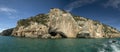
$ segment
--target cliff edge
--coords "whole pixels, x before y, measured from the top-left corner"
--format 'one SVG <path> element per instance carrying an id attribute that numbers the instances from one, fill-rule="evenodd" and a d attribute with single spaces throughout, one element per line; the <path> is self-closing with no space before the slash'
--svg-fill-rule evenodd
<path id="1" fill-rule="evenodd" d="M 17 22 L 17 26 L 13 29 L 12 34 L 12 36 L 24 37 L 37 38 L 113 38 L 120 37 L 120 32 L 114 28 L 104 24 L 100 23 L 100 22 L 85 18 L 84 17 L 76 16 L 71 15 L 69 12 L 64 11 L 57 8 L 53 8 L 53 10 L 52 8 L 48 14 L 40 14 L 33 17 L 31 17 L 27 19 L 22 19 Z"/>

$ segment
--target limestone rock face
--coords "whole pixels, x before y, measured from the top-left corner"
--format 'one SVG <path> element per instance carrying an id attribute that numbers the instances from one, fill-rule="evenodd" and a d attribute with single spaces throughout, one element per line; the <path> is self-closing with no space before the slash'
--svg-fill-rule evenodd
<path id="1" fill-rule="evenodd" d="M 70 13 L 66 13 L 58 9 L 54 9 L 50 10 L 49 16 L 50 18 L 49 17 L 50 21 L 49 27 L 50 27 L 54 30 L 56 31 L 54 32 L 61 32 L 64 33 L 60 35 L 63 35 L 69 38 L 76 38 L 76 36 L 79 30 L 79 27 L 77 23 L 74 19 L 72 15 Z M 51 29 L 51 31 L 52 31 L 52 30 Z"/>
<path id="2" fill-rule="evenodd" d="M 43 14 L 37 15 L 33 17 L 31 17 L 27 19 L 23 19 L 18 21 L 16 28 L 14 28 L 14 30 L 12 32 L 12 36 L 26 37 L 37 38 L 111 38 L 120 37 L 120 32 L 114 28 L 107 25 L 101 23 L 97 21 L 91 20 L 83 17 L 77 16 L 75 16 L 71 14 L 68 12 L 66 12 L 57 8 L 53 8 L 53 10 L 52 8 L 48 14 Z"/>
<path id="3" fill-rule="evenodd" d="M 79 35 L 78 33 L 77 37 L 82 38 L 107 38 L 120 37 L 120 32 L 114 28 L 107 25 L 101 23 L 97 21 L 92 20 L 82 17 L 77 16 L 75 17 L 74 18 L 78 24 L 80 28 Z"/>
<path id="4" fill-rule="evenodd" d="M 12 34 L 14 36 L 26 37 L 30 37 L 34 38 L 35 36 L 35 38 L 40 37 L 45 34 L 48 34 L 48 27 L 44 26 L 46 25 L 35 23 L 37 22 L 31 22 L 29 26 L 25 27 L 26 26 L 21 26 L 17 28 L 19 29 L 14 29 L 14 30 Z"/>

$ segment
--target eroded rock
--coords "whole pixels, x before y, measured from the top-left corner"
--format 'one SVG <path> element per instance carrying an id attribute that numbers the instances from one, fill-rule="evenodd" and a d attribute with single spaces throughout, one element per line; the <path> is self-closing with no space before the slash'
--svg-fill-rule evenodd
<path id="1" fill-rule="evenodd" d="M 63 11 L 57 8 L 53 8 L 53 10 L 52 8 L 48 14 L 41 14 L 27 19 L 19 20 L 17 24 L 16 29 L 15 27 L 12 33 L 13 36 L 27 37 L 36 38 L 109 38 L 120 37 L 120 32 L 114 28 L 107 25 L 101 23 L 97 21 L 92 20 L 82 17 L 78 16 L 74 16 L 72 15 L 68 12 Z"/>

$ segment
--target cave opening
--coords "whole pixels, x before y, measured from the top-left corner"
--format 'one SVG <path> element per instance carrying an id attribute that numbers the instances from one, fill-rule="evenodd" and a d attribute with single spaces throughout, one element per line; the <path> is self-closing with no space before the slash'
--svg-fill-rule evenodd
<path id="1" fill-rule="evenodd" d="M 59 34 L 62 38 L 67 38 L 64 33 L 60 32 L 52 32 L 48 33 L 52 36 L 55 36 Z"/>
<path id="2" fill-rule="evenodd" d="M 56 36 L 58 34 L 55 32 L 50 32 L 51 37 L 52 36 Z"/>
<path id="3" fill-rule="evenodd" d="M 62 32 L 58 32 L 58 34 L 60 34 L 62 38 L 67 38 L 67 36 L 64 36 L 66 35 Z"/>

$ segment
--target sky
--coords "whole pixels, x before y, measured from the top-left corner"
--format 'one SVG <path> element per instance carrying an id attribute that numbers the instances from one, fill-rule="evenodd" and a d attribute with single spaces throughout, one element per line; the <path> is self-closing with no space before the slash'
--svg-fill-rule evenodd
<path id="1" fill-rule="evenodd" d="M 119 30 L 120 30 L 120 0 L 0 0 L 0 31 L 1 31 L 5 29 L 12 28 L 16 26 L 18 20 L 23 19 L 29 18 L 29 17 L 37 15 L 37 14 L 48 13 L 51 8 L 58 8 L 63 9 L 75 15 L 81 16 L 95 20 L 97 20 L 103 23 L 116 28 Z"/>

